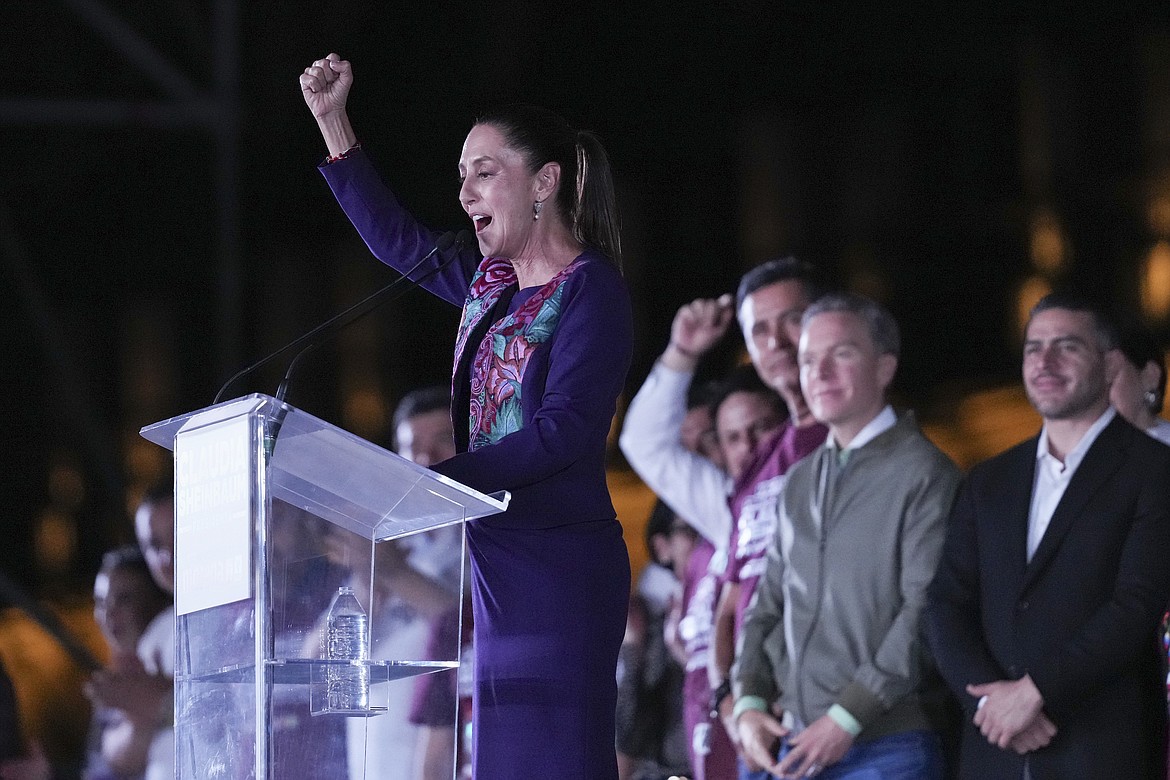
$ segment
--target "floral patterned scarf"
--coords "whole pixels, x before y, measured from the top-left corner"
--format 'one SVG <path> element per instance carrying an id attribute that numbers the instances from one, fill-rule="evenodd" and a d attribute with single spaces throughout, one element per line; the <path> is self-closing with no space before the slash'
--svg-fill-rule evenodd
<path id="1" fill-rule="evenodd" d="M 522 427 L 522 383 L 525 367 L 537 347 L 551 338 L 560 319 L 564 282 L 583 261 L 579 258 L 563 269 L 513 312 L 502 317 L 488 328 L 476 352 L 470 373 L 469 451 L 491 444 Z M 470 334 L 517 279 L 510 262 L 500 258 L 484 258 L 472 279 L 457 337 L 455 353 L 456 377 Z"/>

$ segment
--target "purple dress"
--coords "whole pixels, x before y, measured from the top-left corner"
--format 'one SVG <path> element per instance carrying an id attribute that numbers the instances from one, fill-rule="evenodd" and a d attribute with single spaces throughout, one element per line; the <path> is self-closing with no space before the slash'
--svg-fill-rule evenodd
<path id="1" fill-rule="evenodd" d="M 434 469 L 482 492 L 509 490 L 513 496 L 508 512 L 467 523 L 467 539 L 471 555 L 476 664 L 473 760 L 476 780 L 524 780 L 551 776 L 563 780 L 605 780 L 617 777 L 615 751 L 616 662 L 624 631 L 630 584 L 629 559 L 605 482 L 606 439 L 630 361 L 632 326 L 628 293 L 619 271 L 601 256 L 588 250 L 547 286 L 517 292 L 508 265 L 468 251 L 422 286 L 464 310 L 454 365 L 453 394 L 457 455 Z M 434 247 L 436 234 L 418 225 L 383 184 L 361 152 L 321 168 L 335 196 L 376 257 L 404 272 Z"/>

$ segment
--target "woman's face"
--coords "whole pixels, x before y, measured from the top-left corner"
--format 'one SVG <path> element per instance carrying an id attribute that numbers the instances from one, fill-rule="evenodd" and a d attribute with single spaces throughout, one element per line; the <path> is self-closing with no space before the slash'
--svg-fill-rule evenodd
<path id="1" fill-rule="evenodd" d="M 1131 364 L 1127 358 L 1117 361 L 1120 367 L 1110 389 L 1110 402 L 1124 418 L 1139 427 L 1145 427 L 1151 414 L 1146 405 L 1144 397 L 1147 387 L 1144 376 L 1146 370 L 1140 371 Z M 1157 367 L 1148 362 L 1147 369 L 1152 369 L 1156 377 Z"/>
<path id="2" fill-rule="evenodd" d="M 459 173 L 462 184 L 459 195 L 461 205 L 471 218 L 481 253 L 486 257 L 516 258 L 522 256 L 532 236 L 535 223 L 533 208 L 540 192 L 537 175 L 530 172 L 522 154 L 506 145 L 503 135 L 492 125 L 475 125 L 467 136 L 459 163 Z"/>
<path id="3" fill-rule="evenodd" d="M 133 652 L 150 621 L 157 613 L 151 594 L 155 589 L 152 583 L 148 582 L 143 573 L 123 568 L 116 568 L 110 572 L 100 571 L 94 584 L 94 609 L 95 619 L 114 652 Z"/>

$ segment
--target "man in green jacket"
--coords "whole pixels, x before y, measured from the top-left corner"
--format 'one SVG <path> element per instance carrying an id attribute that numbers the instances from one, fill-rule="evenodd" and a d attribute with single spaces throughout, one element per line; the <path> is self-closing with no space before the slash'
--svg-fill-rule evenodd
<path id="1" fill-rule="evenodd" d="M 920 639 L 919 619 L 944 540 L 945 522 L 960 480 L 959 469 L 923 436 L 911 414 L 897 415 L 884 399 L 897 367 L 900 342 L 897 325 L 886 310 L 867 298 L 834 294 L 818 300 L 805 312 L 799 350 L 801 385 L 814 416 L 830 428 L 827 442 L 791 470 L 783 495 L 779 522 L 756 599 L 745 620 L 740 657 L 735 670 L 737 727 L 749 760 L 759 766 L 757 777 L 846 777 L 860 770 L 878 770 L 882 777 L 942 778 L 941 744 L 927 717 L 922 697 L 928 662 Z"/>

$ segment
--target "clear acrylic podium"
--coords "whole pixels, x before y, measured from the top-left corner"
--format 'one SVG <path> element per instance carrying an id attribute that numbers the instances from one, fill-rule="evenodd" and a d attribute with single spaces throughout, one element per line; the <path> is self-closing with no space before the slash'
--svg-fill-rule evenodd
<path id="1" fill-rule="evenodd" d="M 437 739 L 432 745 L 456 745 L 461 649 L 466 641 L 463 521 L 504 511 L 509 496 L 481 494 L 271 397 L 254 394 L 145 427 L 142 436 L 175 452 L 175 733 L 176 777 L 180 780 L 417 780 L 424 758 L 423 739 Z M 367 661 L 327 660 L 323 639 L 329 604 L 342 585 L 352 586 L 369 618 Z M 359 711 L 333 712 L 326 691 L 329 676 L 355 666 L 369 670 L 369 706 Z"/>

